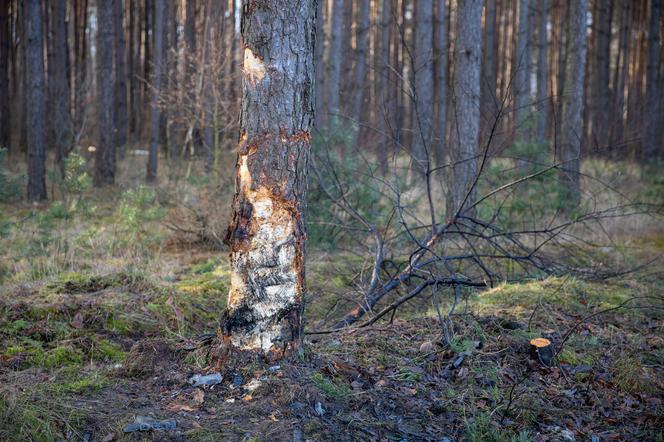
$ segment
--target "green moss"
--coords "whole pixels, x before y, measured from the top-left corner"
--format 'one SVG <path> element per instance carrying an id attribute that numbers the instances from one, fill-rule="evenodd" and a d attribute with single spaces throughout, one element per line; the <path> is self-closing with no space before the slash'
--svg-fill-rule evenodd
<path id="1" fill-rule="evenodd" d="M 51 350 L 50 350 L 35 360 L 36 364 L 46 368 L 54 368 L 68 366 L 77 366 L 82 364 L 84 359 L 83 353 L 78 349 L 65 346 L 59 346 Z"/>
<path id="2" fill-rule="evenodd" d="M 118 345 L 106 339 L 101 339 L 95 344 L 91 350 L 91 357 L 94 359 L 109 362 L 122 362 L 126 359 L 127 353 Z"/>
<path id="3" fill-rule="evenodd" d="M 105 386 L 109 383 L 108 379 L 98 371 L 82 374 L 79 370 L 73 371 L 65 369 L 58 374 L 54 382 L 45 385 L 44 390 L 52 396 L 58 396 L 74 394 L 91 394 L 99 392 Z"/>
<path id="4" fill-rule="evenodd" d="M 342 400 L 349 396 L 351 392 L 348 386 L 339 384 L 334 382 L 318 372 L 311 373 L 310 379 L 316 387 L 322 391 L 328 398 L 335 400 Z"/>

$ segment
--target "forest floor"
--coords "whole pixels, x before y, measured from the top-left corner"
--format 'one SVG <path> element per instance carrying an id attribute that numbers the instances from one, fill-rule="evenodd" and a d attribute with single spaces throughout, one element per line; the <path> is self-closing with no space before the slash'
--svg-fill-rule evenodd
<path id="1" fill-rule="evenodd" d="M 210 440 L 472 440 L 477 441 L 602 440 L 662 440 L 664 424 L 664 355 L 662 285 L 652 272 L 645 278 L 633 276 L 595 284 L 565 277 L 499 287 L 468 297 L 467 314 L 455 318 L 455 344 L 442 347 L 439 327 L 433 315 L 418 315 L 351 332 L 308 336 L 303 355 L 274 365 L 260 360 L 230 361 L 219 367 L 209 355 L 215 350 L 198 335 L 211 329 L 224 301 L 225 282 L 217 254 L 202 251 L 190 254 L 170 283 L 158 282 L 141 273 L 71 273 L 49 280 L 4 286 L 0 306 L 0 440 Z M 564 345 L 553 367 L 546 368 L 528 354 L 528 339 L 541 336 Z M 139 416 L 175 420 L 175 429 L 128 433 L 122 431 Z M 188 382 L 191 375 L 218 371 L 224 379 L 215 386 L 195 387 Z"/>
<path id="2" fill-rule="evenodd" d="M 430 298 L 422 297 L 400 308 L 391 322 L 386 318 L 367 328 L 324 334 L 307 334 L 302 354 L 276 364 L 248 357 L 218 362 L 212 340 L 228 292 L 228 260 L 218 240 L 226 221 L 228 203 L 210 199 L 211 192 L 185 192 L 181 181 L 166 190 L 122 185 L 112 189 L 85 191 L 83 169 L 50 205 L 0 204 L 0 441 L 221 441 L 342 441 L 346 440 L 405 441 L 594 441 L 629 440 L 664 441 L 664 273 L 660 259 L 633 273 L 602 281 L 587 281 L 565 276 L 500 285 L 487 291 L 467 291 L 454 319 L 454 338 L 445 346 Z M 322 330 L 350 305 L 345 296 L 353 290 L 353 276 L 364 263 L 342 251 L 313 251 L 308 256 L 307 331 Z M 617 225 L 623 235 L 618 247 L 631 263 L 647 262 L 664 253 L 664 232 L 656 223 Z M 536 337 L 550 338 L 559 351 L 551 367 L 544 366 L 529 354 L 529 339 Z M 125 432 L 137 419 L 161 421 L 168 429 Z M 193 386 L 191 376 L 219 372 L 222 381 L 212 386 Z M 201 190 L 206 184 L 193 175 L 187 184 Z M 142 168 L 122 181 L 142 181 Z M 196 206 L 210 211 L 201 218 Z M 233 188 L 230 177 L 222 187 Z"/>

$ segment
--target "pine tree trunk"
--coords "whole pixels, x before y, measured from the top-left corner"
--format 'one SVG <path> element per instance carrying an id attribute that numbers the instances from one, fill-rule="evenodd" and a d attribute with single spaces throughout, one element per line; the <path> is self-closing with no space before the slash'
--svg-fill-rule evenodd
<path id="1" fill-rule="evenodd" d="M 162 132 L 161 129 L 161 112 L 158 104 L 159 94 L 161 93 L 163 68 L 165 17 L 165 0 L 156 0 L 155 4 L 154 27 L 154 39 L 153 62 L 154 72 L 151 105 L 151 115 L 150 146 L 147 167 L 147 174 L 146 178 L 148 182 L 155 182 L 157 177 L 158 155 Z"/>
<path id="2" fill-rule="evenodd" d="M 538 106 L 537 119 L 536 138 L 537 142 L 541 144 L 545 142 L 547 138 L 547 131 L 549 110 L 548 87 L 548 59 L 547 55 L 548 41 L 548 28 L 547 30 L 549 0 L 540 0 L 539 5 L 538 46 L 537 77 L 537 108 Z"/>
<path id="3" fill-rule="evenodd" d="M 232 222 L 228 230 L 227 240 L 230 246 L 231 282 L 227 309 L 222 316 L 222 333 L 234 347 L 257 350 L 272 357 L 279 357 L 298 347 L 301 331 L 305 284 L 304 275 L 304 242 L 305 238 L 303 214 L 306 198 L 307 168 L 314 114 L 314 74 L 315 2 L 299 0 L 266 0 L 261 2 L 245 1 L 242 17 L 242 33 L 245 48 L 242 78 L 242 106 L 240 120 L 240 139 Z"/>
<path id="4" fill-rule="evenodd" d="M 365 91 L 367 87 L 366 82 L 366 69 L 368 57 L 369 35 L 370 27 L 369 12 L 370 0 L 360 0 L 359 20 L 358 25 L 356 40 L 355 84 L 355 93 L 353 107 L 353 117 L 356 122 L 361 121 L 363 103 L 365 98 Z"/>
<path id="5" fill-rule="evenodd" d="M 598 31 L 595 64 L 594 80 L 592 86 L 594 89 L 593 93 L 594 97 L 593 102 L 594 111 L 593 126 L 594 141 L 601 148 L 605 148 L 608 143 L 609 127 L 609 115 L 611 104 L 610 75 L 610 51 L 612 16 L 613 2 L 609 0 L 599 0 L 597 4 L 598 9 L 597 26 Z"/>
<path id="6" fill-rule="evenodd" d="M 113 20 L 114 32 L 114 41 L 115 75 L 114 105 L 115 113 L 114 117 L 115 139 L 115 143 L 124 153 L 124 147 L 127 141 L 128 116 L 127 115 L 127 84 L 126 61 L 124 22 L 124 15 L 123 0 L 114 0 Z"/>
<path id="7" fill-rule="evenodd" d="M 498 62 L 497 55 L 499 46 L 499 42 L 497 30 L 497 22 L 498 20 L 496 0 L 487 0 L 485 12 L 485 26 L 483 56 L 481 90 L 481 136 L 488 139 L 490 129 L 493 125 L 497 116 L 498 111 L 496 91 L 498 68 Z"/>
<path id="8" fill-rule="evenodd" d="M 518 5 L 519 10 L 518 19 L 518 29 L 516 50 L 513 57 L 514 81 L 514 88 L 516 119 L 515 126 L 515 139 L 522 143 L 528 143 L 530 140 L 530 132 L 528 119 L 530 115 L 529 72 L 530 56 L 529 13 L 530 0 L 519 0 Z"/>
<path id="9" fill-rule="evenodd" d="M 587 39 L 586 34 L 586 14 L 589 0 L 572 0 L 569 5 L 570 9 L 566 53 L 565 80 L 563 99 L 560 154 L 559 160 L 563 162 L 560 174 L 560 180 L 563 187 L 563 201 L 571 208 L 576 208 L 580 202 L 580 160 L 583 124 L 582 120 Z"/>
<path id="10" fill-rule="evenodd" d="M 482 56 L 481 51 L 482 9 L 483 0 L 459 0 L 456 27 L 456 38 L 454 58 L 454 94 L 452 98 L 455 120 L 451 135 L 450 157 L 453 167 L 448 179 L 447 218 L 453 217 L 457 213 L 463 213 L 475 200 L 476 190 L 472 187 L 478 171 L 480 103 L 480 68 Z"/>
<path id="11" fill-rule="evenodd" d="M 324 14 L 325 8 L 325 0 L 317 0 L 316 25 L 316 43 L 315 52 L 315 91 L 316 97 L 315 101 L 316 105 L 316 127 L 320 129 L 323 127 L 324 120 L 322 118 L 324 106 L 325 84 L 324 44 L 325 40 L 325 26 L 326 22 Z"/>
<path id="12" fill-rule="evenodd" d="M 111 185 L 115 183 L 116 164 L 116 155 L 114 129 L 114 86 L 113 63 L 113 43 L 114 39 L 113 24 L 113 14 L 114 2 L 119 0 L 109 0 L 101 2 L 98 6 L 97 56 L 97 107 L 96 111 L 97 117 L 98 142 L 96 148 L 94 184 L 98 186 Z"/>
<path id="13" fill-rule="evenodd" d="M 327 114 L 324 119 L 328 124 L 336 119 L 340 109 L 339 105 L 341 81 L 341 69 L 343 33 L 344 0 L 331 0 L 333 3 L 331 22 L 330 41 L 328 58 L 327 93 Z"/>
<path id="14" fill-rule="evenodd" d="M 0 0 L 0 148 L 9 148 L 10 138 L 10 118 L 9 103 L 10 101 L 9 88 L 9 8 L 10 0 Z"/>
<path id="15" fill-rule="evenodd" d="M 433 0 L 419 0 L 416 6 L 415 43 L 415 51 L 412 59 L 414 101 L 413 123 L 414 141 L 412 156 L 413 171 L 417 172 L 420 176 L 425 177 L 431 167 L 429 163 L 431 156 L 431 139 L 433 118 L 434 88 L 433 29 L 433 19 L 434 15 Z"/>
<path id="16" fill-rule="evenodd" d="M 43 25 L 41 0 L 27 0 L 26 17 L 27 44 L 26 52 L 27 106 L 27 134 L 28 156 L 28 181 L 27 196 L 29 201 L 46 200 L 45 167 L 45 92 L 43 40 Z"/>
<path id="17" fill-rule="evenodd" d="M 660 41 L 659 34 L 661 11 L 661 0 L 651 0 L 650 16 L 648 34 L 648 57 L 646 75 L 646 86 L 647 90 L 646 99 L 646 108 L 647 122 L 645 138 L 643 143 L 642 160 L 645 163 L 653 160 L 657 155 L 662 153 L 664 142 L 662 138 L 664 132 L 660 126 L 660 122 L 661 118 L 660 113 L 664 111 L 660 108 L 661 94 L 664 94 L 661 85 L 663 80 L 659 78 L 660 61 Z"/>
<path id="18" fill-rule="evenodd" d="M 50 3 L 51 9 L 51 18 L 53 43 L 52 47 L 54 55 L 53 59 L 52 74 L 49 80 L 49 86 L 52 90 L 52 111 L 49 118 L 53 127 L 53 141 L 56 152 L 56 161 L 64 174 L 64 159 L 71 147 L 73 139 L 69 101 L 70 95 L 68 76 L 68 52 L 66 21 L 66 0 L 54 0 Z"/>
<path id="19" fill-rule="evenodd" d="M 447 46 L 448 38 L 448 29 L 446 15 L 446 8 L 445 1 L 439 1 L 436 19 L 436 27 L 435 38 L 436 62 L 435 67 L 436 77 L 435 84 L 436 118 L 433 132 L 437 139 L 432 150 L 434 150 L 437 168 L 442 166 L 445 160 L 445 156 L 447 113 L 447 88 L 448 50 Z"/>

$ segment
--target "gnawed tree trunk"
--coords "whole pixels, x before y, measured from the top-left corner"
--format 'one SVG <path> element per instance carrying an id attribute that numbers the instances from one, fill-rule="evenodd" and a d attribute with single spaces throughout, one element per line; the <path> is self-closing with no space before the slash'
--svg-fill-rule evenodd
<path id="1" fill-rule="evenodd" d="M 304 275 L 304 243 L 305 237 L 303 215 L 306 187 L 306 175 L 314 113 L 314 34 L 315 2 L 298 0 L 268 0 L 260 2 L 250 1 L 244 3 L 242 18 L 242 33 L 245 48 L 242 78 L 242 104 L 240 120 L 240 138 L 236 171 L 236 192 L 233 204 L 234 215 L 226 239 L 230 246 L 231 282 L 227 309 L 221 317 L 222 334 L 236 348 L 257 350 L 275 357 L 287 354 L 299 344 L 305 286 Z"/>

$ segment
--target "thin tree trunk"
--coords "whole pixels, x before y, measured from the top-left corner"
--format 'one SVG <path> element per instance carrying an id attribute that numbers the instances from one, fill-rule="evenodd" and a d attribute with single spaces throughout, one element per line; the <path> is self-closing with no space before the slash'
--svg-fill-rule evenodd
<path id="1" fill-rule="evenodd" d="M 114 97 L 113 48 L 114 34 L 113 25 L 113 14 L 114 2 L 119 0 L 108 0 L 99 3 L 97 10 L 98 12 L 97 51 L 97 63 L 96 67 L 97 75 L 97 120 L 98 140 L 95 161 L 95 171 L 94 182 L 96 186 L 112 185 L 115 181 L 116 165 L 116 153 L 114 129 Z"/>
<path id="2" fill-rule="evenodd" d="M 368 60 L 368 54 L 370 23 L 370 0 L 360 0 L 359 7 L 360 5 L 358 27 L 356 34 L 356 50 L 355 75 L 355 94 L 353 106 L 353 118 L 357 123 L 361 120 L 363 104 L 365 100 L 365 92 L 367 88 L 366 81 L 366 68 Z"/>
<path id="3" fill-rule="evenodd" d="M 127 133 L 128 123 L 127 108 L 126 53 L 125 49 L 124 14 L 123 0 L 114 0 L 113 20 L 114 32 L 114 47 L 115 69 L 114 112 L 115 143 L 124 153 L 124 147 L 127 141 Z"/>
<path id="4" fill-rule="evenodd" d="M 10 113 L 9 74 L 9 26 L 10 22 L 9 12 L 10 0 L 0 0 L 0 148 L 8 148 L 10 141 Z"/>
<path id="5" fill-rule="evenodd" d="M 255 8 L 244 7 L 242 33 L 245 49 L 242 88 L 242 105 L 233 220 L 229 227 L 227 239 L 230 245 L 231 281 L 228 304 L 221 321 L 222 333 L 234 347 L 257 350 L 272 357 L 280 357 L 297 348 L 300 343 L 305 285 L 304 276 L 304 227 L 303 212 L 306 199 L 306 176 L 314 114 L 313 91 L 315 2 L 298 0 L 270 0 Z"/>
<path id="6" fill-rule="evenodd" d="M 478 171 L 480 101 L 480 69 L 482 57 L 481 49 L 482 12 L 483 0 L 459 0 L 456 25 L 456 38 L 454 54 L 454 93 L 453 99 L 455 120 L 451 136 L 450 158 L 452 163 L 452 173 L 449 173 L 447 207 L 447 218 L 453 217 L 457 213 L 462 213 L 474 203 L 476 191 L 473 185 Z"/>
<path id="7" fill-rule="evenodd" d="M 563 98 L 560 159 L 563 163 L 560 174 L 560 179 L 564 189 L 563 193 L 564 203 L 570 208 L 577 208 L 580 202 L 580 160 L 583 123 L 582 119 L 587 36 L 586 35 L 586 14 L 589 0 L 570 0 L 570 8 L 568 32 L 567 36 L 565 84 Z"/>
<path id="8" fill-rule="evenodd" d="M 155 41 L 153 53 L 153 58 L 154 73 L 151 103 L 151 119 L 150 146 L 147 167 L 147 174 L 146 178 L 148 182 L 155 182 L 157 177 L 158 155 L 161 138 L 161 113 L 158 104 L 159 95 L 161 92 L 162 81 L 164 33 L 165 27 L 165 0 L 156 0 L 155 5 L 154 25 Z"/>
<path id="9" fill-rule="evenodd" d="M 316 21 L 316 34 L 315 61 L 315 90 L 316 98 L 315 102 L 316 110 L 316 125 L 319 129 L 322 128 L 324 122 L 322 118 L 325 101 L 325 66 L 324 62 L 325 40 L 325 25 L 326 21 L 324 13 L 325 0 L 318 0 L 317 4 Z"/>
<path id="10" fill-rule="evenodd" d="M 27 134 L 28 156 L 28 179 L 27 196 L 29 201 L 36 201 L 45 200 L 47 196 L 45 178 L 45 96 L 43 30 L 41 0 L 26 0 L 27 6 L 25 10 L 26 14 L 27 34 L 26 61 L 26 77 L 28 86 L 27 95 Z"/>
<path id="11" fill-rule="evenodd" d="M 498 68 L 498 60 L 497 55 L 499 47 L 499 40 L 497 32 L 497 22 L 498 20 L 496 0 L 487 0 L 485 11 L 485 23 L 484 42 L 481 87 L 481 137 L 489 138 L 487 133 L 497 117 L 498 110 L 496 92 Z M 444 5 L 444 1 L 439 4 Z"/>
<path id="12" fill-rule="evenodd" d="M 437 139 L 433 149 L 436 160 L 436 166 L 439 167 L 444 163 L 446 151 L 445 147 L 446 137 L 447 113 L 447 88 L 448 50 L 447 46 L 448 40 L 448 29 L 446 19 L 446 8 L 445 1 L 439 1 L 436 19 L 435 41 L 436 59 L 435 69 L 436 75 L 435 86 L 436 118 L 433 132 Z M 494 90 L 495 88 L 495 78 L 494 80 Z"/>
<path id="13" fill-rule="evenodd" d="M 652 161 L 658 154 L 662 153 L 663 137 L 664 132 L 659 124 L 661 119 L 660 113 L 663 111 L 660 107 L 661 96 L 664 92 L 661 86 L 662 81 L 659 77 L 660 61 L 660 41 L 659 37 L 661 10 L 661 0 L 651 0 L 650 19 L 648 33 L 648 55 L 646 75 L 646 86 L 647 90 L 646 97 L 646 113 L 647 117 L 646 128 L 642 152 L 642 162 L 646 163 Z"/>
<path id="14" fill-rule="evenodd" d="M 53 0 L 50 4 L 53 42 L 52 47 L 54 56 L 51 60 L 53 64 L 49 81 L 49 87 L 52 91 L 51 96 L 52 102 L 51 106 L 50 120 L 53 126 L 53 141 L 56 153 L 56 161 L 64 175 L 64 160 L 71 147 L 73 139 L 72 124 L 69 104 L 70 94 L 68 76 L 68 53 L 66 21 L 66 0 Z"/>
<path id="15" fill-rule="evenodd" d="M 529 73 L 530 57 L 530 43 L 531 37 L 529 34 L 529 0 L 518 0 L 518 6 L 519 10 L 518 17 L 518 29 L 516 50 L 513 57 L 515 109 L 516 113 L 515 130 L 516 140 L 527 144 L 530 140 L 530 131 L 528 119 L 530 115 Z"/>
<path id="16" fill-rule="evenodd" d="M 594 111 L 593 136 L 595 142 L 601 148 L 605 147 L 609 141 L 609 114 L 611 106 L 610 73 L 610 51 L 613 2 L 608 0 L 599 0 L 597 4 L 598 10 L 598 14 L 597 19 L 598 23 L 596 28 L 598 31 L 595 64 L 594 80 L 592 85 L 594 89 L 593 93 L 594 97 L 593 102 Z"/>
<path id="17" fill-rule="evenodd" d="M 624 127 L 625 89 L 629 65 L 629 39 L 632 8 L 631 1 L 624 0 L 622 4 L 621 24 L 618 53 L 618 57 L 615 67 L 613 92 L 614 94 L 614 101 L 611 106 L 612 112 L 609 142 L 611 146 L 611 156 L 617 159 L 620 155 L 616 147 L 617 144 L 623 140 Z"/>
<path id="18" fill-rule="evenodd" d="M 549 0 L 540 0 L 539 5 L 538 49 L 537 74 L 537 108 L 538 106 L 537 120 L 536 139 L 539 144 L 545 143 L 547 136 L 548 117 L 549 113 L 548 84 L 548 60 L 547 56 L 548 40 L 548 32 L 547 28 L 548 20 L 548 16 Z"/>
<path id="19" fill-rule="evenodd" d="M 415 43 L 415 50 L 412 60 L 414 104 L 414 143 L 412 157 L 413 170 L 424 178 L 431 168 L 431 140 L 433 119 L 434 91 L 433 25 L 434 9 L 433 0 L 419 0 L 416 6 Z"/>
<path id="20" fill-rule="evenodd" d="M 327 114 L 324 119 L 328 124 L 336 119 L 340 109 L 339 105 L 341 81 L 341 69 L 343 34 L 344 0 L 331 0 L 333 3 L 331 22 L 330 41 L 328 57 L 327 94 Z"/>

